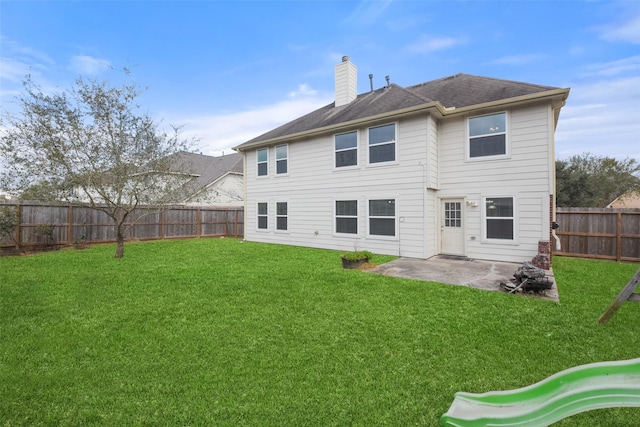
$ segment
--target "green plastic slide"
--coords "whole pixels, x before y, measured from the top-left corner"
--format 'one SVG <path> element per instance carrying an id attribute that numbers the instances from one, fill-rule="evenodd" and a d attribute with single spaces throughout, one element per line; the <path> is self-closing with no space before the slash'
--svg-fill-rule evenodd
<path id="1" fill-rule="evenodd" d="M 490 392 L 479 394 L 457 392 L 449 409 L 440 419 L 440 425 L 461 427 L 480 426 L 525 426 L 529 427 L 546 426 L 575 414 L 591 410 L 612 407 L 640 407 L 640 358 L 629 360 L 593 363 L 568 369 L 553 375 L 535 384 L 515 390 Z"/>

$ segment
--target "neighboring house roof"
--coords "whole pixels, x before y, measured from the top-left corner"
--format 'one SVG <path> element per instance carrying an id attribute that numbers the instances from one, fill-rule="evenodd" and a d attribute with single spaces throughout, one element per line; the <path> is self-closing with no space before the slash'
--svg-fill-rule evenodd
<path id="1" fill-rule="evenodd" d="M 607 206 L 607 208 L 640 208 L 640 190 L 632 190 L 618 197 Z"/>
<path id="2" fill-rule="evenodd" d="M 185 201 L 225 175 L 229 173 L 243 174 L 243 155 L 238 153 L 216 157 L 193 153 L 181 152 L 170 156 L 171 172 L 192 176 L 192 178 L 182 189 L 181 194 L 177 198 L 178 200 Z"/>
<path id="3" fill-rule="evenodd" d="M 442 115 L 465 111 L 468 107 L 494 103 L 501 100 L 559 95 L 566 99 L 569 90 L 546 86 L 464 74 L 457 74 L 452 76 L 407 87 L 391 84 L 383 88 L 358 95 L 355 100 L 345 105 L 337 107 L 332 103 L 270 131 L 236 147 L 240 151 L 266 144 L 272 141 L 307 133 L 313 131 L 334 130 L 343 125 L 348 126 L 360 120 L 372 120 L 385 117 L 391 113 L 408 113 L 431 109 Z"/>

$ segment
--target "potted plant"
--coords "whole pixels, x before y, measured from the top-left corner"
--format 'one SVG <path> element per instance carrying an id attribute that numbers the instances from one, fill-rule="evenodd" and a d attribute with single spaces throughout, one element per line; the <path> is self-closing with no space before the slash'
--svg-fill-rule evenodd
<path id="1" fill-rule="evenodd" d="M 363 264 L 368 262 L 373 256 L 372 252 L 366 251 L 356 251 L 354 252 L 344 253 L 340 255 L 342 262 L 343 268 L 353 269 L 357 268 Z"/>

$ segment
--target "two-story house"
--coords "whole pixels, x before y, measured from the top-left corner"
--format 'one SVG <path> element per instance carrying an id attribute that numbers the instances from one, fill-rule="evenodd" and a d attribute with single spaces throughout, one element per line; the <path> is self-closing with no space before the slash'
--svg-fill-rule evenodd
<path id="1" fill-rule="evenodd" d="M 519 262 L 531 260 L 538 252 L 539 241 L 551 241 L 555 182 L 554 135 L 560 111 L 570 90 L 532 84 L 461 74 L 407 87 L 387 83 L 386 87 L 357 95 L 356 90 L 357 67 L 346 57 L 335 68 L 335 102 L 325 106 L 236 147 L 245 157 L 245 239 L 253 241 L 342 250 L 369 250 L 376 253 L 421 258 L 447 254 L 479 259 Z"/>

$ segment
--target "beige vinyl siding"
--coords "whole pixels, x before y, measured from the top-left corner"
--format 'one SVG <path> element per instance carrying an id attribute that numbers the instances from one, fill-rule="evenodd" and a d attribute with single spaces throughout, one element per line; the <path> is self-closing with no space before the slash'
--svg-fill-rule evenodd
<path id="1" fill-rule="evenodd" d="M 439 200 L 437 196 L 437 190 L 440 186 L 439 177 L 439 169 L 438 132 L 439 122 L 432 116 L 427 117 L 427 138 L 426 142 L 427 154 L 425 168 L 425 183 L 424 187 L 426 191 L 424 204 L 425 240 L 425 253 L 424 257 L 428 258 L 439 253 L 438 245 L 439 241 L 439 237 L 437 233 L 440 229 L 439 224 Z"/>
<path id="2" fill-rule="evenodd" d="M 442 122 L 439 128 L 440 169 L 441 189 L 438 193 L 439 198 L 464 195 L 467 201 L 478 202 L 478 207 L 464 206 L 467 257 L 482 259 L 499 259 L 516 262 L 528 261 L 536 254 L 539 240 L 548 239 L 548 211 L 550 162 L 549 123 L 549 105 L 539 104 L 523 108 L 508 110 L 508 157 L 466 161 L 465 155 L 468 142 L 466 117 Z M 515 199 L 515 216 L 516 222 L 514 242 L 483 241 L 483 197 L 495 197 L 512 195 Z"/>
<path id="3" fill-rule="evenodd" d="M 275 173 L 275 151 L 272 146 L 269 151 L 269 175 L 256 179 L 255 150 L 246 153 L 246 172 L 247 186 L 245 239 L 257 241 L 340 250 L 369 250 L 376 253 L 425 258 L 438 254 L 440 249 L 441 201 L 445 198 L 460 198 L 464 200 L 465 252 L 469 258 L 522 262 L 530 260 L 536 254 L 538 241 L 548 239 L 549 210 L 549 190 L 553 172 L 552 125 L 553 115 L 548 104 L 539 104 L 507 110 L 508 156 L 467 160 L 467 115 L 440 119 L 427 115 L 375 123 L 375 126 L 396 123 L 396 162 L 368 165 L 368 125 L 339 132 L 358 130 L 358 166 L 335 168 L 334 133 L 314 138 L 289 142 L 288 175 L 279 177 Z M 515 237 L 513 241 L 483 240 L 484 218 L 484 197 L 514 197 Z M 368 200 L 396 199 L 396 237 L 368 236 Z M 356 200 L 358 208 L 358 235 L 334 233 L 335 202 L 339 200 Z M 267 202 L 269 209 L 269 231 L 256 231 L 256 202 Z M 288 231 L 275 231 L 276 202 L 288 202 Z"/>
<path id="4" fill-rule="evenodd" d="M 439 180 L 439 163 L 438 140 L 438 123 L 434 117 L 430 116 L 428 119 L 427 128 L 427 160 L 426 164 L 427 184 L 427 188 L 438 189 L 440 185 Z"/>
<path id="5" fill-rule="evenodd" d="M 425 204 L 425 212 L 424 216 L 425 228 L 425 253 L 424 258 L 428 258 L 438 254 L 439 250 L 438 244 L 439 240 L 438 230 L 440 230 L 439 221 L 439 200 L 437 196 L 437 191 L 429 189 L 426 193 Z"/>
<path id="6" fill-rule="evenodd" d="M 248 240 L 342 250 L 366 249 L 377 253 L 426 258 L 425 241 L 426 230 L 425 207 L 429 202 L 425 194 L 427 154 L 428 146 L 426 141 L 427 117 L 423 116 L 380 124 L 396 123 L 396 163 L 368 165 L 368 127 L 359 128 L 358 167 L 335 168 L 334 134 L 330 134 L 314 139 L 293 142 L 289 144 L 289 175 L 276 177 L 274 168 L 275 158 L 269 158 L 270 169 L 268 177 L 255 180 L 255 150 L 247 153 L 247 207 L 247 223 L 245 236 Z M 396 237 L 368 236 L 368 199 L 396 199 Z M 259 200 L 269 203 L 269 224 L 274 224 L 275 202 L 288 201 L 288 232 L 276 232 L 272 226 L 268 232 L 256 232 L 256 204 Z M 334 208 L 336 200 L 358 200 L 358 236 L 334 234 L 335 213 Z M 272 148 L 269 156 L 275 155 Z"/>

